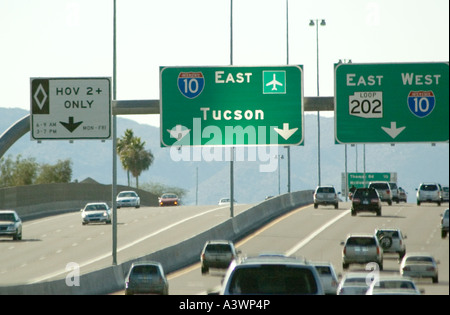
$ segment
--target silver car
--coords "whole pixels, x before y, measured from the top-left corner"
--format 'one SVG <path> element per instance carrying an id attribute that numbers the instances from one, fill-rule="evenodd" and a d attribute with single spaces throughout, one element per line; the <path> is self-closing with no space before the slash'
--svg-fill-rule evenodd
<path id="1" fill-rule="evenodd" d="M 201 261 L 201 271 L 202 275 L 208 273 L 210 268 L 227 269 L 230 264 L 232 260 L 237 258 L 238 254 L 232 241 L 224 240 L 211 240 L 206 243 L 203 249 L 200 257 Z"/>
<path id="2" fill-rule="evenodd" d="M 421 204 L 426 202 L 431 203 L 436 203 L 439 207 L 441 204 L 441 192 L 438 184 L 436 183 L 421 183 L 418 189 L 417 190 L 417 205 L 420 206 Z"/>
<path id="3" fill-rule="evenodd" d="M 337 289 L 339 282 L 335 270 L 333 266 L 330 262 L 310 262 L 310 264 L 314 266 L 316 269 L 318 273 L 321 280 L 324 292 L 327 295 L 336 295 Z"/>
<path id="4" fill-rule="evenodd" d="M 376 236 L 372 235 L 358 234 L 360 235 L 349 235 L 345 241 L 340 244 L 344 246 L 342 253 L 342 259 L 343 269 L 348 269 L 350 264 L 366 264 L 372 262 L 377 263 L 380 271 L 383 270 L 383 250 L 380 245 Z"/>
<path id="5" fill-rule="evenodd" d="M 374 279 L 372 274 L 367 272 L 351 272 L 345 274 L 341 280 L 337 289 L 337 295 L 365 295 L 370 286 Z"/>
<path id="6" fill-rule="evenodd" d="M 124 191 L 119 193 L 116 199 L 117 204 L 117 208 L 126 207 L 131 207 L 140 208 L 140 198 L 136 192 L 132 191 Z"/>
<path id="7" fill-rule="evenodd" d="M 379 195 L 382 202 L 386 202 L 389 204 L 387 205 L 392 205 L 393 198 L 392 193 L 392 191 L 389 182 L 385 182 L 381 181 L 379 182 L 370 182 L 368 187 L 376 189 Z"/>
<path id="8" fill-rule="evenodd" d="M 402 233 L 400 229 L 394 228 L 384 228 L 380 229 L 376 229 L 375 234 L 377 237 L 382 248 L 384 253 L 395 253 L 399 255 L 399 261 L 403 258 L 406 252 L 405 238 L 406 240 L 407 236 Z"/>
<path id="9" fill-rule="evenodd" d="M 438 263 L 431 254 L 423 253 L 413 253 L 405 255 L 403 259 L 400 266 L 400 274 L 403 276 L 422 278 L 431 278 L 433 283 L 438 283 Z"/>
<path id="10" fill-rule="evenodd" d="M 125 295 L 142 294 L 153 294 L 168 295 L 169 285 L 162 266 L 159 262 L 143 262 L 139 263 L 133 263 L 131 267 L 125 280 Z"/>
<path id="11" fill-rule="evenodd" d="M 22 240 L 22 222 L 15 210 L 2 210 L 0 213 L 0 236 L 5 236 L 12 237 L 13 240 Z"/>
<path id="12" fill-rule="evenodd" d="M 85 225 L 91 223 L 102 223 L 111 224 L 111 211 L 108 205 L 102 202 L 103 203 L 88 203 L 81 211 L 82 224 Z"/>
<path id="13" fill-rule="evenodd" d="M 331 186 L 318 186 L 315 191 L 314 194 L 314 208 L 316 208 L 317 209 L 319 205 L 334 205 L 335 209 L 338 209 L 339 205 L 339 201 L 338 194 L 333 186 L 329 185 Z"/>
<path id="14" fill-rule="evenodd" d="M 314 266 L 308 263 L 303 259 L 292 257 L 288 257 L 277 255 L 269 255 L 235 260 L 231 264 L 225 276 L 220 294 L 223 295 L 246 295 L 250 294 L 255 295 L 324 295 L 322 284 L 319 276 Z"/>
<path id="15" fill-rule="evenodd" d="M 383 276 L 372 283 L 366 294 L 367 295 L 421 295 L 421 291 L 417 287 L 412 279 L 408 277 L 397 276 L 393 275 L 394 276 Z"/>

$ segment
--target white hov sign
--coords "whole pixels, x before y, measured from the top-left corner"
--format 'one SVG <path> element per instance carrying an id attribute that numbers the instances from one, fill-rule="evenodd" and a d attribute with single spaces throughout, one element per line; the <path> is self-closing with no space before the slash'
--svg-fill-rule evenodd
<path id="1" fill-rule="evenodd" d="M 105 140 L 111 138 L 111 119 L 112 115 L 111 106 L 111 85 L 110 78 L 31 78 L 31 140 L 63 140 L 86 139 L 98 139 Z"/>

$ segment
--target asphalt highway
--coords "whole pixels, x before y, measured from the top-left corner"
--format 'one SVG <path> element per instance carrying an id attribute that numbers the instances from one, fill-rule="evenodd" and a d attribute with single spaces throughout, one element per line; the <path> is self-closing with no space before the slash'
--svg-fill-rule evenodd
<path id="1" fill-rule="evenodd" d="M 414 204 L 395 204 L 391 206 L 383 203 L 383 213 L 381 217 L 366 213 L 359 214 L 355 217 L 350 216 L 350 203 L 341 203 L 339 209 L 335 210 L 333 206 L 315 209 L 311 206 L 303 207 L 277 219 L 236 244 L 237 248 L 242 251 L 243 255 L 252 256 L 262 253 L 278 253 L 304 257 L 309 260 L 318 261 L 331 261 L 337 273 L 343 275 L 342 262 L 342 248 L 341 243 L 349 233 L 373 233 L 377 227 L 389 228 L 393 227 L 400 228 L 407 237 L 405 241 L 407 252 L 428 252 L 440 261 L 439 268 L 439 283 L 433 285 L 431 279 L 415 279 L 420 289 L 424 289 L 426 295 L 449 295 L 449 249 L 448 238 L 441 240 L 440 227 L 440 215 L 449 205 L 445 204 L 439 207 L 433 204 L 424 204 L 419 207 Z M 217 270 L 206 276 L 201 275 L 199 263 L 169 275 L 169 294 L 182 295 L 198 295 L 218 291 L 224 272 Z M 399 266 L 398 255 L 390 254 L 384 254 L 384 270 L 380 275 L 399 273 Z M 365 271 L 365 266 L 351 265 L 348 271 Z"/>
<path id="2" fill-rule="evenodd" d="M 78 264 L 82 274 L 112 265 L 112 225 L 96 224 L 82 225 L 80 211 L 26 222 L 23 223 L 23 239 L 19 241 L 13 241 L 9 238 L 0 238 L 0 285 L 26 284 L 58 279 L 64 279 L 68 272 L 65 267 L 72 262 Z M 124 208 L 118 209 L 118 237 L 117 256 L 118 264 L 136 258 L 177 243 L 228 219 L 230 215 L 229 206 L 212 206 L 188 206 L 153 208 L 143 207 L 139 209 L 131 208 Z M 236 205 L 235 215 L 247 209 L 252 205 Z"/>

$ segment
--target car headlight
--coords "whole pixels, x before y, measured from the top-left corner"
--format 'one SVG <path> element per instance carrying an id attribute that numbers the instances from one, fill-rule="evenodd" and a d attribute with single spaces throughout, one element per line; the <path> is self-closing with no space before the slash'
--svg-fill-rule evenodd
<path id="1" fill-rule="evenodd" d="M 7 227 L 7 231 L 15 231 L 16 229 L 15 225 L 10 225 Z"/>

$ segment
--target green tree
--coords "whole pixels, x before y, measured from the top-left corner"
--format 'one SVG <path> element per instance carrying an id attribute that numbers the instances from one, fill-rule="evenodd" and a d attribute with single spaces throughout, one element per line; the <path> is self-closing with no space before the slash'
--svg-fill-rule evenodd
<path id="1" fill-rule="evenodd" d="M 139 188 L 139 177 L 143 171 L 148 170 L 153 162 L 154 158 L 150 150 L 145 150 L 145 140 L 143 143 L 140 137 L 135 137 L 133 131 L 129 129 L 126 129 L 124 137 L 118 139 L 117 152 L 120 158 L 123 167 L 126 171 L 131 173 L 136 179 L 136 187 Z"/>
<path id="2" fill-rule="evenodd" d="M 0 187 L 20 186 L 33 184 L 36 178 L 39 166 L 35 159 L 31 158 L 24 159 L 19 154 L 14 162 L 10 156 L 5 160 L 3 157 L 0 161 L 0 176 L 1 174 L 0 183 Z"/>
<path id="3" fill-rule="evenodd" d="M 71 182 L 72 174 L 72 163 L 70 159 L 65 160 L 60 160 L 54 165 L 45 164 L 41 165 L 40 171 L 38 176 L 36 180 L 36 184 L 64 183 L 68 183 Z"/>

